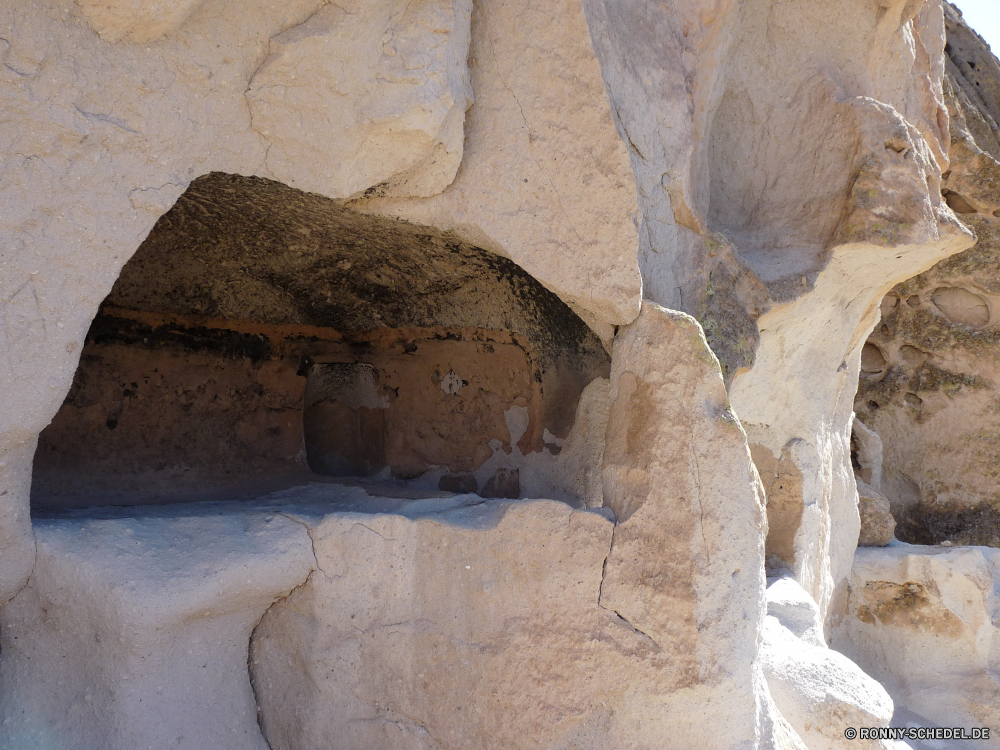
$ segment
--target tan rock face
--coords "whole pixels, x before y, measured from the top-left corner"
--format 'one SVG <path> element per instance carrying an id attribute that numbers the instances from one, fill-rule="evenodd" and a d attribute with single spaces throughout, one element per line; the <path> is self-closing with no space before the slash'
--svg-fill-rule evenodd
<path id="1" fill-rule="evenodd" d="M 70 386 L 89 324 L 125 262 L 194 178 L 214 171 L 271 177 L 268 147 L 285 179 L 311 180 L 308 187 L 334 195 L 353 195 L 368 180 L 389 181 L 398 194 L 423 194 L 449 183 L 460 158 L 471 176 L 459 200 L 427 221 L 443 229 L 460 229 L 481 245 L 515 259 L 597 325 L 605 339 L 637 313 L 641 284 L 635 260 L 634 185 L 613 123 L 581 10 L 567 3 L 557 24 L 546 18 L 523 26 L 521 13 L 496 4 L 483 6 L 473 59 L 480 60 L 474 86 L 484 105 L 464 147 L 461 118 L 469 102 L 466 48 L 470 35 L 467 3 L 417 3 L 405 11 L 389 3 L 364 5 L 365 16 L 385 18 L 396 32 L 383 39 L 385 28 L 356 19 L 344 47 L 332 42 L 334 8 L 323 11 L 320 0 L 239 3 L 61 2 L 35 1 L 0 7 L 4 124 L 0 129 L 5 152 L 22 155 L 3 161 L 0 202 L 8 256 L 3 273 L 4 320 L 0 330 L 0 386 L 8 396 L 0 413 L 0 462 L 11 479 L 1 499 L 5 559 L 0 601 L 11 595 L 30 568 L 32 554 L 27 509 L 27 462 L 36 436 L 57 411 Z M 340 122 L 372 123 L 372 130 L 354 128 L 352 138 L 379 137 L 365 146 L 364 179 L 346 169 L 354 155 L 325 147 L 315 139 Z M 337 76 L 337 61 L 372 60 L 391 78 L 392 101 L 375 100 L 379 84 L 365 71 L 362 82 Z M 352 115 L 322 105 L 345 99 L 332 90 L 331 81 L 358 83 L 355 92 L 372 106 Z M 292 77 L 287 66 L 295 56 L 316 75 Z M 527 54 L 529 35 L 553 34 L 548 43 Z M 532 125 L 512 130 L 509 123 L 522 111 Z M 564 82 L 562 99 L 552 99 L 554 80 Z M 334 189 L 325 175 L 340 175 L 346 182 Z M 509 73 L 523 70 L 523 85 Z M 268 123 L 268 139 L 257 127 Z"/>
<path id="2" fill-rule="evenodd" d="M 139 44 L 152 42 L 179 28 L 191 13 L 201 5 L 204 0 L 181 0 L 177 2 L 166 2 L 162 0 L 82 0 L 78 5 L 88 23 L 100 36 L 102 40 L 113 43 L 126 42 Z"/>
<path id="3" fill-rule="evenodd" d="M 801 500 L 803 478 L 788 449 L 783 451 L 780 459 L 775 459 L 768 449 L 758 445 L 751 445 L 751 454 L 764 488 L 767 511 L 766 559 L 772 568 L 791 567 L 795 562 L 795 536 L 800 528 L 803 509 Z"/>
<path id="4" fill-rule="evenodd" d="M 985 547 L 961 548 L 924 547 L 899 544 L 887 547 L 859 549 L 851 572 L 846 612 L 833 629 L 831 645 L 852 659 L 887 688 L 897 707 L 913 713 L 915 725 L 924 725 L 981 727 L 996 725 L 999 687 L 996 678 L 996 633 L 991 614 L 997 606 L 995 591 L 999 561 L 997 551 Z M 987 742 L 954 743 L 954 747 L 1000 747 L 996 737 Z"/>
<path id="5" fill-rule="evenodd" d="M 302 23 L 269 39 L 268 57 L 254 74 L 247 91 L 252 126 L 270 143 L 264 166 L 276 178 L 292 186 L 338 198 L 358 197 L 367 190 L 379 195 L 428 196 L 441 192 L 453 180 L 462 158 L 465 113 L 473 101 L 467 61 L 470 34 L 471 1 L 423 0 L 413 3 L 362 0 L 354 3 L 327 4 Z"/>
<path id="6" fill-rule="evenodd" d="M 948 42 L 946 49 L 946 66 L 956 85 L 970 102 L 975 113 L 970 115 L 969 129 L 974 139 L 984 151 L 996 159 L 1000 159 L 1000 147 L 998 143 L 997 126 L 1000 121 L 1000 66 L 995 55 L 981 37 L 965 23 L 960 10 L 949 2 L 944 5 Z"/>
<path id="7" fill-rule="evenodd" d="M 896 524 L 891 512 L 889 501 L 885 496 L 859 479 L 857 483 L 859 500 L 858 506 L 861 524 L 858 542 L 858 546 L 884 546 L 893 541 Z"/>
<path id="8" fill-rule="evenodd" d="M 755 692 L 756 666 L 743 655 L 752 651 L 759 615 L 749 604 L 760 600 L 762 536 L 765 522 L 760 484 L 749 457 L 744 434 L 729 406 L 717 363 L 694 319 L 645 302 L 639 319 L 616 337 L 612 360 L 610 412 L 604 462 L 605 504 L 613 509 L 618 520 L 601 590 L 601 603 L 679 658 L 676 664 L 703 696 L 704 706 L 728 706 L 741 716 L 752 715 L 761 697 Z M 665 710 L 685 736 L 697 736 L 698 729 L 685 698 L 678 696 L 665 702 Z M 700 741 L 734 744 L 745 730 L 727 722 L 719 726 L 718 739 Z M 705 662 L 720 665 L 717 677 L 696 678 Z M 730 605 L 736 600 L 749 603 L 740 611 Z"/>
<path id="9" fill-rule="evenodd" d="M 38 556 L 29 583 L 0 613 L 0 747 L 4 750 L 45 750 L 56 747 L 77 750 L 183 746 L 240 750 L 268 748 L 259 730 L 246 661 L 249 635 L 266 608 L 305 580 L 314 563 L 307 530 L 287 518 L 260 509 L 249 512 L 237 504 L 204 504 L 107 511 L 35 522 Z"/>
<path id="10" fill-rule="evenodd" d="M 696 314 L 732 381 L 730 397 L 753 443 L 769 451 L 775 463 L 788 451 L 802 480 L 799 526 L 780 532 L 792 542 L 795 573 L 823 608 L 849 567 L 858 527 L 854 484 L 848 458 L 855 370 L 876 303 L 892 283 L 966 246 L 971 240 L 938 192 L 938 175 L 946 163 L 946 112 L 941 91 L 944 20 L 940 3 L 875 5 L 845 4 L 842 12 L 809 4 L 776 8 L 767 0 L 745 3 L 680 3 L 670 15 L 641 3 L 611 5 L 594 0 L 585 4 L 595 45 L 621 131 L 629 144 L 643 218 L 640 255 L 646 294 L 651 300 Z"/>
<path id="11" fill-rule="evenodd" d="M 996 490 L 997 383 L 1000 280 L 996 270 L 1000 237 L 1000 167 L 988 80 L 996 68 L 1000 82 L 1000 65 L 980 40 L 977 53 L 971 45 L 978 39 L 952 8 L 948 7 L 949 73 L 946 85 L 951 127 L 950 166 L 942 185 L 946 200 L 978 237 L 976 245 L 895 287 L 880 303 L 881 318 L 864 347 L 881 358 L 880 364 L 862 370 L 855 407 L 860 419 L 879 433 L 884 445 L 884 476 L 881 488 L 891 502 L 902 540 L 918 543 L 1000 544 Z"/>
<path id="12" fill-rule="evenodd" d="M 893 715 L 893 703 L 883 687 L 842 654 L 828 648 L 824 639 L 819 607 L 794 579 L 786 575 L 775 580 L 769 579 L 766 597 L 768 614 L 763 627 L 762 662 L 769 689 L 781 714 L 812 750 L 857 747 L 883 750 L 888 743 L 861 739 L 847 740 L 843 734 L 846 727 L 889 726 Z"/>
<path id="13" fill-rule="evenodd" d="M 607 339 L 613 335 L 610 326 L 628 323 L 638 314 L 642 284 L 637 263 L 636 190 L 625 144 L 618 136 L 582 8 L 570 0 L 548 3 L 543 7 L 527 0 L 511 3 L 484 2 L 474 6 L 469 63 L 476 104 L 469 110 L 464 161 L 452 185 L 440 195 L 427 200 L 363 200 L 359 208 L 452 230 L 473 243 L 505 254 L 564 299 Z"/>
<path id="14" fill-rule="evenodd" d="M 511 503 L 467 497 L 420 502 L 394 516 L 328 512 L 322 504 L 285 511 L 308 524 L 317 556 L 317 573 L 262 619 L 251 646 L 252 669 L 266 735 L 273 746 L 296 748 L 336 747 L 627 748 L 659 747 L 665 736 L 685 747 L 769 746 L 777 729 L 756 658 L 757 627 L 762 617 L 763 507 L 743 432 L 727 406 L 720 370 L 693 318 L 646 304 L 638 320 L 615 337 L 605 474 L 606 503 L 618 513 L 577 511 L 550 501 Z M 713 716 L 713 732 L 703 731 L 707 716 Z"/>
<path id="15" fill-rule="evenodd" d="M 656 644 L 598 605 L 603 562 L 611 545 L 614 523 L 600 513 L 574 511 L 564 504 L 542 501 L 518 504 L 471 500 L 451 510 L 401 515 L 330 515 L 307 521 L 316 551 L 319 572 L 261 620 L 251 644 L 251 666 L 265 734 L 273 746 L 290 748 L 353 747 L 433 748 L 446 747 L 546 747 L 574 740 L 583 747 L 612 746 L 637 730 L 627 718 L 648 705 L 641 697 L 630 707 L 626 684 L 608 668 L 637 660 L 646 675 L 662 668 L 653 692 L 666 691 L 676 674 Z M 600 695 L 609 708 L 595 711 Z"/>

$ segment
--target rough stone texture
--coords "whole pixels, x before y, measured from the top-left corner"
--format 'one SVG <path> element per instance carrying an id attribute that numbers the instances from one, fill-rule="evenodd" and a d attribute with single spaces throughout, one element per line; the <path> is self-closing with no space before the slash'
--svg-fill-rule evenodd
<path id="1" fill-rule="evenodd" d="M 878 432 L 884 444 L 884 476 L 882 488 L 899 523 L 899 537 L 908 542 L 1000 545 L 1000 489 L 996 469 L 1000 431 L 997 370 L 1000 365 L 1000 217 L 1000 151 L 997 146 L 996 108 L 1000 89 L 1000 63 L 950 5 L 947 9 L 949 49 L 946 91 L 950 117 L 950 166 L 942 181 L 946 201 L 978 236 L 975 246 L 896 286 L 881 302 L 881 319 L 864 347 L 869 365 L 863 364 L 855 408 L 860 418 Z"/>
<path id="2" fill-rule="evenodd" d="M 107 42 L 149 43 L 179 29 L 189 15 L 202 4 L 205 0 L 177 0 L 173 1 L 155 0 L 80 0 L 77 4 L 88 24 Z"/>
<path id="3" fill-rule="evenodd" d="M 271 40 L 303 23 L 327 4 L 319 0 L 188 3 L 31 1 L 0 6 L 2 101 L 0 202 L 5 245 L 0 292 L 4 307 L 0 336 L 0 388 L 6 397 L 0 415 L 0 451 L 12 481 L 2 488 L 4 556 L 0 602 L 12 595 L 30 569 L 31 543 L 27 515 L 27 465 L 34 439 L 56 412 L 70 386 L 87 328 L 126 260 L 194 178 L 216 171 L 274 178 L 267 165 L 269 139 L 296 140 L 302 131 L 295 107 L 270 98 L 268 139 L 255 128 L 246 92 L 272 51 Z M 463 169 L 482 170 L 464 202 L 476 208 L 458 223 L 477 228 L 477 243 L 514 259 L 585 315 L 609 338 L 612 325 L 629 321 L 637 313 L 640 284 L 635 262 L 634 189 L 612 123 L 582 17 L 577 8 L 574 22 L 524 24 L 522 35 L 481 35 L 472 55 L 488 64 L 487 41 L 512 42 L 500 59 L 518 67 L 537 57 L 527 53 L 528 32 L 551 31 L 565 44 L 541 47 L 569 87 L 565 100 L 553 107 L 545 65 L 530 66 L 540 109 L 550 112 L 547 129 L 562 146 L 523 161 L 524 148 L 505 148 L 525 169 L 495 159 L 498 132 L 510 132 L 508 116 L 519 109 L 497 67 L 478 68 L 472 88 L 484 90 L 483 107 L 497 113 L 466 129 L 472 146 L 462 154 Z M 462 4 L 440 6 L 454 32 L 435 62 L 452 82 L 423 78 L 428 100 L 443 104 L 455 92 L 451 115 L 442 121 L 441 143 L 461 144 L 454 120 L 464 108 L 461 70 Z M 379 49 L 384 29 L 366 26 L 369 37 L 356 36 L 343 46 L 319 44 L 326 53 L 349 61 L 361 50 Z M 328 96 L 326 76 L 285 80 L 289 103 Z M 315 175 L 334 174 L 347 154 L 318 149 L 301 168 Z M 424 105 L 412 87 L 400 87 L 415 115 Z M 565 112 L 579 110 L 579 131 L 562 131 Z M 382 142 L 383 155 L 409 147 L 401 137 Z M 503 16 L 505 6 L 488 1 L 478 15 Z M 546 208 L 562 205 L 577 211 L 557 226 L 551 219 L 567 209 Z M 520 185 L 518 192 L 498 189 L 501 176 Z M 524 199 L 533 190 L 544 175 L 543 190 L 530 204 Z M 340 196 L 362 188 L 352 183 L 332 192 Z M 439 38 L 437 23 L 417 33 Z M 517 131 L 517 144 L 528 140 L 528 128 Z M 377 177 L 409 180 L 407 173 Z M 391 46 L 381 50 L 390 68 Z M 413 10 L 440 7 L 420 3 Z"/>
<path id="4" fill-rule="evenodd" d="M 887 498 L 881 493 L 862 481 L 858 479 L 857 486 L 859 501 L 858 505 L 861 524 L 858 542 L 858 546 L 884 546 L 893 541 L 896 523 L 891 513 L 890 504 Z"/>
<path id="5" fill-rule="evenodd" d="M 560 299 L 511 261 L 432 228 L 360 213 L 331 200 L 267 180 L 214 174 L 198 179 L 160 220 L 124 268 L 90 328 L 74 385 L 54 421 L 43 433 L 33 496 L 36 505 L 92 504 L 88 494 L 130 490 L 119 502 L 144 502 L 157 496 L 195 492 L 309 467 L 325 475 L 373 475 L 384 471 L 434 488 L 449 473 L 482 490 L 498 471 L 520 473 L 503 496 L 541 496 L 594 506 L 601 504 L 600 461 L 604 432 L 598 401 L 581 402 L 585 388 L 608 375 L 609 357 L 598 336 Z M 385 391 L 383 400 L 362 403 L 348 394 L 302 395 L 306 377 L 314 386 L 328 368 L 368 367 Z"/>
<path id="6" fill-rule="evenodd" d="M 254 304 L 301 328 L 346 319 L 354 334 L 414 325 L 467 343 L 514 345 L 522 332 L 554 368 L 574 372 L 561 353 L 598 355 L 615 339 L 610 384 L 597 366 L 579 369 L 568 398 L 537 370 L 536 386 L 557 403 L 556 416 L 512 401 L 483 420 L 492 455 L 444 467 L 434 483 L 502 497 L 539 489 L 557 447 L 588 484 L 576 501 L 611 506 L 618 520 L 548 501 L 527 503 L 439 497 L 289 511 L 310 529 L 321 568 L 264 619 L 254 643 L 256 691 L 273 745 L 411 748 L 524 747 L 695 747 L 803 746 L 794 729 L 821 735 L 832 727 L 827 705 L 857 721 L 883 721 L 881 695 L 821 644 L 820 624 L 850 565 L 860 528 L 851 458 L 851 396 L 860 373 L 875 380 L 893 356 L 864 342 L 887 288 L 972 241 L 954 214 L 993 211 L 991 153 L 990 86 L 975 100 L 951 68 L 978 70 L 974 39 L 944 50 L 946 24 L 940 0 L 778 3 L 773 0 L 563 1 L 543 6 L 502 2 L 330 3 L 153 3 L 32 0 L 1 8 L 3 226 L 0 411 L 2 602 L 26 580 L 32 560 L 27 467 L 35 440 L 67 391 L 88 325 L 129 255 L 195 179 L 214 172 L 281 179 L 354 202 L 337 231 L 351 242 L 335 244 L 300 214 L 261 240 L 283 242 L 270 257 L 248 238 L 270 219 L 286 220 L 273 197 L 234 213 L 227 233 L 246 254 L 242 295 L 227 295 L 219 282 L 234 256 L 221 240 L 193 250 L 155 233 L 147 267 L 158 280 L 187 282 L 186 305 L 170 315 L 231 315 L 260 324 Z M 760 665 L 764 551 L 792 570 L 816 605 L 804 630 L 767 625 L 773 672 L 792 722 L 778 717 Z M 989 328 L 993 300 L 962 284 L 928 289 L 925 302 L 974 332 Z M 198 194 L 199 183 L 179 202 L 193 226 L 210 224 L 237 193 Z M 520 308 L 480 285 L 484 279 L 567 304 Z M 344 388 L 310 405 L 343 417 L 331 400 L 356 412 L 390 400 L 357 401 Z M 765 479 L 775 526 L 765 549 L 763 496 L 744 428 Z M 213 636 L 231 663 L 247 632 L 234 626 Z M 79 662 L 121 664 L 89 642 L 73 651 Z M 466 387 L 452 368 L 434 381 L 444 399 Z M 34 680 L 23 700 L 54 706 L 43 680 Z M 325 253 L 355 264 L 352 276 L 315 261 Z M 372 365 L 356 357 L 300 363 L 312 367 Z M 409 236 L 409 264 L 392 264 L 406 253 L 383 233 Z M 448 268 L 421 288 L 421 262 Z M 61 638 L 37 627 L 40 654 Z M 87 612 L 66 587 L 67 612 Z M 250 420 L 249 431 L 269 435 L 272 423 Z M 119 731 L 82 710 L 96 731 Z M 169 259 L 183 257 L 189 267 L 172 276 Z M 337 310 L 330 289 L 354 295 Z M 591 438 L 607 421 L 607 448 Z M 591 437 L 563 430 L 576 419 Z M 134 302 L 134 315 L 163 313 Z"/>
<path id="7" fill-rule="evenodd" d="M 882 441 L 876 432 L 865 425 L 856 417 L 852 423 L 851 442 L 851 458 L 856 477 L 870 486 L 877 491 L 881 489 L 882 479 L 883 449 Z M 861 356 L 864 357 L 864 348 Z"/>
<path id="8" fill-rule="evenodd" d="M 467 63 L 472 0 L 420 0 L 416 1 L 354 0 L 323 6 L 307 20 L 269 39 L 268 57 L 252 77 L 247 93 L 253 127 L 270 142 L 264 166 L 275 178 L 293 186 L 339 198 L 359 197 L 367 191 L 381 195 L 427 196 L 439 193 L 452 182 L 462 158 L 465 113 L 472 104 L 472 90 Z"/>
<path id="9" fill-rule="evenodd" d="M 872 749 L 891 748 L 889 742 L 865 740 L 848 741 L 844 736 L 845 727 L 864 727 L 889 726 L 893 715 L 893 703 L 884 688 L 844 655 L 830 649 L 809 644 L 797 638 L 775 618 L 770 616 L 765 619 L 763 631 L 762 658 L 763 669 L 776 707 L 811 750 L 837 750 L 855 747 Z"/>
<path id="10" fill-rule="evenodd" d="M 969 245 L 971 240 L 938 193 L 939 173 L 947 165 L 946 116 L 942 94 L 944 22 L 940 3 L 781 4 L 780 11 L 768 0 L 673 3 L 670 7 L 588 0 L 584 5 L 620 131 L 629 145 L 643 220 L 639 260 L 649 299 L 699 316 L 732 381 L 730 395 L 751 440 L 779 461 L 786 450 L 802 480 L 800 522 L 782 534 L 792 540 L 795 573 L 824 610 L 838 581 L 846 577 L 858 532 L 855 489 L 849 462 L 851 407 L 858 357 L 878 300 L 896 282 Z"/>
<path id="11" fill-rule="evenodd" d="M 789 631 L 797 638 L 810 645 L 821 647 L 826 647 L 824 632 L 824 624 L 820 615 L 818 605 L 787 571 L 772 577 L 768 577 L 765 597 L 767 615 L 776 618 L 781 626 Z"/>
<path id="12" fill-rule="evenodd" d="M 947 2 L 944 7 L 948 42 L 946 46 L 946 66 L 954 85 L 960 89 L 971 105 L 969 129 L 982 150 L 1000 161 L 1000 149 L 997 125 L 1000 121 L 1000 63 L 986 42 L 964 22 L 960 9 Z"/>
<path id="13" fill-rule="evenodd" d="M 638 662 L 646 676 L 661 668 L 665 674 L 649 686 L 654 694 L 670 689 L 667 653 L 599 604 L 602 565 L 610 547 L 614 523 L 600 512 L 581 512 L 551 501 L 512 502 L 459 496 L 456 500 L 413 503 L 396 515 L 324 514 L 320 504 L 311 516 L 293 508 L 285 510 L 309 524 L 319 570 L 279 606 L 270 610 L 255 632 L 251 648 L 251 666 L 265 733 L 274 748 L 378 748 L 551 747 L 573 739 L 582 747 L 613 747 L 617 738 L 639 731 L 639 744 L 655 735 L 656 720 L 640 730 L 628 719 L 651 707 L 640 694 L 630 706 L 628 682 L 611 669 Z"/>
<path id="14" fill-rule="evenodd" d="M 527 0 L 483 2 L 474 4 L 469 62 L 476 103 L 469 112 L 464 159 L 453 184 L 440 195 L 428 200 L 401 201 L 377 199 L 360 201 L 362 210 L 388 214 L 455 232 L 468 241 L 508 256 L 567 302 L 608 340 L 614 334 L 609 326 L 629 323 L 638 313 L 642 284 L 636 262 L 636 193 L 626 148 L 617 134 L 581 6 L 571 0 L 559 0 L 540 5 Z"/>
<path id="15" fill-rule="evenodd" d="M 787 448 L 783 450 L 780 458 L 776 459 L 766 447 L 750 444 L 751 454 L 765 491 L 768 524 L 765 548 L 766 562 L 771 569 L 792 567 L 796 559 L 796 547 L 795 538 L 801 527 L 803 476 L 791 456 L 791 451 Z"/>
<path id="16" fill-rule="evenodd" d="M 1000 723 L 1000 683 L 997 679 L 998 658 L 995 619 L 998 604 L 996 592 L 1000 576 L 1000 551 L 984 547 L 962 548 L 928 547 L 897 543 L 887 547 L 858 549 L 849 581 L 846 608 L 836 619 L 830 645 L 848 656 L 886 687 L 897 707 L 916 714 L 916 725 L 994 727 Z M 1000 747 L 1000 740 L 994 734 L 989 741 L 948 742 L 948 748 Z"/>
<path id="17" fill-rule="evenodd" d="M 819 607 L 791 576 L 785 576 L 769 580 L 766 596 L 767 610 L 763 632 L 762 663 L 771 693 L 778 709 L 811 750 L 858 747 L 873 748 L 891 748 L 888 742 L 844 739 L 844 729 L 849 726 L 858 727 L 888 726 L 893 715 L 893 703 L 883 688 L 846 657 L 826 647 Z"/>
<path id="18" fill-rule="evenodd" d="M 694 319 L 645 301 L 639 319 L 617 334 L 612 354 L 611 405 L 604 459 L 605 504 L 613 509 L 618 521 L 606 564 L 600 602 L 678 657 L 675 668 L 689 675 L 690 690 L 665 702 L 664 709 L 682 735 L 697 737 L 701 711 L 716 714 L 714 738 L 700 741 L 726 747 L 753 740 L 745 718 L 752 715 L 759 696 L 757 667 L 747 655 L 754 652 L 762 583 L 761 557 L 765 519 L 760 482 L 750 460 L 745 434 L 730 408 L 718 364 Z M 693 694 L 700 697 L 697 712 L 689 702 Z"/>
<path id="19" fill-rule="evenodd" d="M 145 511 L 105 511 L 34 520 L 38 556 L 29 583 L 0 612 L 0 748 L 7 750 L 95 750 L 129 750 L 172 747 L 267 750 L 257 724 L 256 708 L 247 670 L 247 645 L 252 630 L 270 604 L 305 580 L 315 562 L 305 527 L 275 513 L 248 512 L 236 505 L 177 505 Z"/>
<path id="20" fill-rule="evenodd" d="M 328 514 L 321 506 L 288 511 L 309 525 L 317 556 L 317 573 L 263 618 L 252 644 L 252 669 L 266 733 L 273 746 L 285 748 L 354 747 L 407 748 L 650 748 L 664 746 L 719 748 L 767 746 L 795 737 L 774 715 L 756 660 L 757 625 L 763 614 L 763 507 L 742 428 L 727 407 L 721 373 L 694 319 L 647 304 L 635 323 L 619 332 L 613 349 L 612 400 L 604 467 L 606 502 L 617 514 L 578 511 L 551 501 L 502 502 L 465 497 L 414 504 L 394 515 Z"/>

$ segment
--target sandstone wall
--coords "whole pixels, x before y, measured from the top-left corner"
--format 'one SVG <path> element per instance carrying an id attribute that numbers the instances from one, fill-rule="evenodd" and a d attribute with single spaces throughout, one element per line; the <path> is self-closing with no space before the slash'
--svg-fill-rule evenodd
<path id="1" fill-rule="evenodd" d="M 758 451 L 769 451 L 778 465 L 771 476 L 788 475 L 796 489 L 783 492 L 790 528 L 777 523 L 770 552 L 791 568 L 823 608 L 848 571 L 858 532 L 856 493 L 849 465 L 849 438 L 853 395 L 860 351 L 882 295 L 896 282 L 971 244 L 972 235 L 959 223 L 939 193 L 939 173 L 947 167 L 947 113 L 942 93 L 944 24 L 941 3 L 868 2 L 787 6 L 768 2 L 676 2 L 667 9 L 640 3 L 585 3 L 619 130 L 629 144 L 643 219 L 639 258 L 648 298 L 697 316 L 724 366 L 734 406 Z"/>
<path id="2" fill-rule="evenodd" d="M 30 2 L 0 7 L 2 95 L 0 392 L 0 584 L 2 656 L 0 744 L 79 742 L 82 747 L 134 747 L 189 719 L 194 746 L 264 743 L 252 718 L 256 699 L 266 740 L 278 748 L 622 747 L 837 748 L 836 717 L 884 723 L 893 708 L 884 691 L 826 646 L 824 632 L 840 625 L 860 526 L 850 440 L 855 383 L 882 367 L 866 341 L 888 289 L 974 242 L 954 212 L 991 211 L 997 97 L 984 72 L 960 80 L 948 66 L 981 59 L 967 34 L 946 50 L 942 0 L 843 0 L 822 4 L 769 0 L 561 1 L 545 5 L 458 0 L 249 3 L 185 0 L 166 10 L 139 0 Z M 433 475 L 435 492 L 307 488 L 256 505 L 267 518 L 185 511 L 106 511 L 108 525 L 73 515 L 38 522 L 38 563 L 28 510 L 35 443 L 70 391 L 86 336 L 102 302 L 133 325 L 131 346 L 140 347 L 141 328 L 185 334 L 187 365 L 193 336 L 298 328 L 279 365 L 233 371 L 229 390 L 265 397 L 212 422 L 198 437 L 216 448 L 234 433 L 294 464 L 272 411 L 301 409 L 305 459 L 319 466 Z M 941 293 L 917 291 L 956 325 L 985 328 L 993 319 L 989 294 L 970 297 L 975 268 L 962 268 Z M 105 352 L 99 388 L 76 387 L 69 408 L 94 408 L 85 424 L 111 429 L 116 390 L 110 376 L 134 361 Z M 214 409 L 228 397 L 221 388 L 175 403 L 164 390 L 164 422 L 190 427 L 184 407 Z M 801 586 L 766 619 L 764 560 Z M 88 470 L 133 443 L 124 431 L 118 445 L 84 445 L 79 466 Z M 441 350 L 498 357 L 467 380 Z M 177 585 L 191 583 L 227 608 L 192 611 Z M 574 503 L 486 501 L 466 494 L 472 477 L 481 495 L 544 495 Z M 85 440 L 90 428 L 67 431 L 64 412 L 42 450 Z M 241 661 L 254 621 L 267 608 L 252 641 L 253 700 Z M 166 683 L 170 721 L 153 722 L 148 707 Z M 185 678 L 202 654 L 219 684 Z M 410 403 L 395 390 L 404 372 L 422 381 Z M 296 356 L 307 381 L 299 402 L 288 383 Z M 484 401 L 449 401 L 478 376 Z M 460 451 L 439 450 L 469 418 Z M 284 549 L 297 560 L 288 570 L 266 562 Z M 885 486 L 893 486 L 893 447 L 886 445 Z M 88 708 L 88 683 L 100 686 L 100 710 Z M 116 701 L 120 684 L 134 685 L 136 701 Z M 69 656 L 73 674 L 49 687 Z M 154 395 L 136 382 L 122 398 Z M 212 691 L 229 696 L 214 716 Z"/>
<path id="3" fill-rule="evenodd" d="M 858 550 L 849 581 L 845 615 L 833 629 L 832 644 L 886 686 L 900 712 L 894 724 L 904 717 L 918 726 L 992 727 L 997 721 L 1000 685 L 996 679 L 998 658 L 995 621 L 998 551 L 984 547 L 948 548 L 898 544 L 887 548 Z M 950 747 L 1000 747 L 1000 741 L 992 732 L 989 740 L 950 743 Z"/>
<path id="4" fill-rule="evenodd" d="M 613 352 L 611 407 L 604 475 L 608 511 L 580 512 L 546 500 L 528 503 L 472 502 L 433 515 L 416 509 L 375 516 L 292 506 L 286 511 L 309 527 L 317 558 L 317 571 L 260 622 L 251 647 L 251 665 L 266 735 L 276 748 L 538 748 L 773 747 L 776 720 L 756 655 L 763 610 L 763 501 L 741 427 L 728 407 L 719 367 L 693 318 L 645 303 L 638 320 L 616 336 Z"/>
<path id="5" fill-rule="evenodd" d="M 918 543 L 1000 544 L 1000 487 L 997 480 L 997 430 L 998 306 L 1000 286 L 996 264 L 1000 250 L 1000 154 L 996 90 L 1000 84 L 1000 65 L 985 43 L 968 28 L 957 11 L 949 5 L 946 95 L 950 118 L 950 163 L 941 183 L 945 199 L 978 239 L 973 247 L 894 287 L 881 303 L 881 317 L 864 348 L 859 387 L 854 407 L 860 419 L 879 434 L 884 445 L 883 492 L 889 497 L 902 540 Z"/>
<path id="6" fill-rule="evenodd" d="M 475 194 L 457 200 L 470 206 L 457 221 L 435 221 L 515 260 L 569 302 L 607 336 L 638 313 L 640 285 L 635 262 L 634 196 L 579 10 L 564 6 L 559 22 L 535 25 L 548 30 L 553 40 L 531 56 L 511 52 L 493 58 L 494 46 L 517 15 L 504 5 L 479 13 L 473 30 L 471 3 L 425 2 L 412 6 L 360 2 L 350 8 L 381 23 L 354 21 L 317 0 L 302 0 L 278 7 L 268 3 L 186 2 L 151 23 L 151 6 L 142 3 L 80 4 L 67 1 L 8 5 L 1 8 L 4 93 L 2 206 L 7 256 L 3 272 L 4 323 L 0 372 L 5 400 L 0 422 L 4 484 L 0 532 L 6 560 L 0 571 L 0 600 L 11 596 L 27 577 L 33 555 L 27 507 L 33 440 L 56 412 L 71 384 L 86 331 L 122 267 L 162 215 L 195 178 L 214 171 L 278 178 L 339 198 L 373 193 L 420 195 L 442 191 L 456 173 L 460 158 L 469 170 L 482 170 L 472 184 L 492 195 L 500 174 L 518 188 L 507 205 Z M 555 75 L 568 83 L 562 105 L 545 96 L 511 96 L 512 78 L 492 60 L 521 65 L 528 81 Z M 585 97 L 587 116 L 571 134 L 553 126 L 575 97 Z M 513 132 L 505 126 L 514 111 L 547 127 L 545 140 L 528 127 Z M 527 162 L 518 147 L 493 148 L 500 130 L 533 145 Z M 465 113 L 480 94 L 482 115 L 469 131 L 472 148 L 464 152 Z M 558 229 L 551 220 L 562 204 L 578 212 Z M 317 146 L 336 129 L 344 151 Z M 363 59 L 371 67 L 349 74 L 343 63 Z M 294 73 L 290 65 L 313 65 L 310 75 Z M 476 64 L 474 78 L 466 64 L 470 44 Z M 607 264 L 607 247 L 618 256 Z M 535 245 L 549 231 L 551 242 Z"/>

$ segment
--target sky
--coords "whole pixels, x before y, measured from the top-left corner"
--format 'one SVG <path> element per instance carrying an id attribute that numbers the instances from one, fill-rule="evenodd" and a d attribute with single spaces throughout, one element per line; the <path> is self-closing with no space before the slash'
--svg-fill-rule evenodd
<path id="1" fill-rule="evenodd" d="M 951 0 L 951 2 L 961 10 L 965 21 L 983 37 L 990 46 L 994 54 L 1000 57 L 1000 0 Z"/>

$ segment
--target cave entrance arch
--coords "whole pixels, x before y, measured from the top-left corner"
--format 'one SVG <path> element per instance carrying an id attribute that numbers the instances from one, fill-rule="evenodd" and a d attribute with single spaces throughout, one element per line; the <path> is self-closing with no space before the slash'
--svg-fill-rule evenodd
<path id="1" fill-rule="evenodd" d="M 37 508 L 249 497 L 321 475 L 406 480 L 423 487 L 504 497 L 543 493 L 560 499 L 581 500 L 580 471 L 559 469 L 560 457 L 587 385 L 608 375 L 609 357 L 599 339 L 567 305 L 512 261 L 429 227 L 361 213 L 344 204 L 264 179 L 214 173 L 194 181 L 125 266 L 91 326 L 72 388 L 62 408 L 41 436 L 35 462 L 32 504 Z"/>

